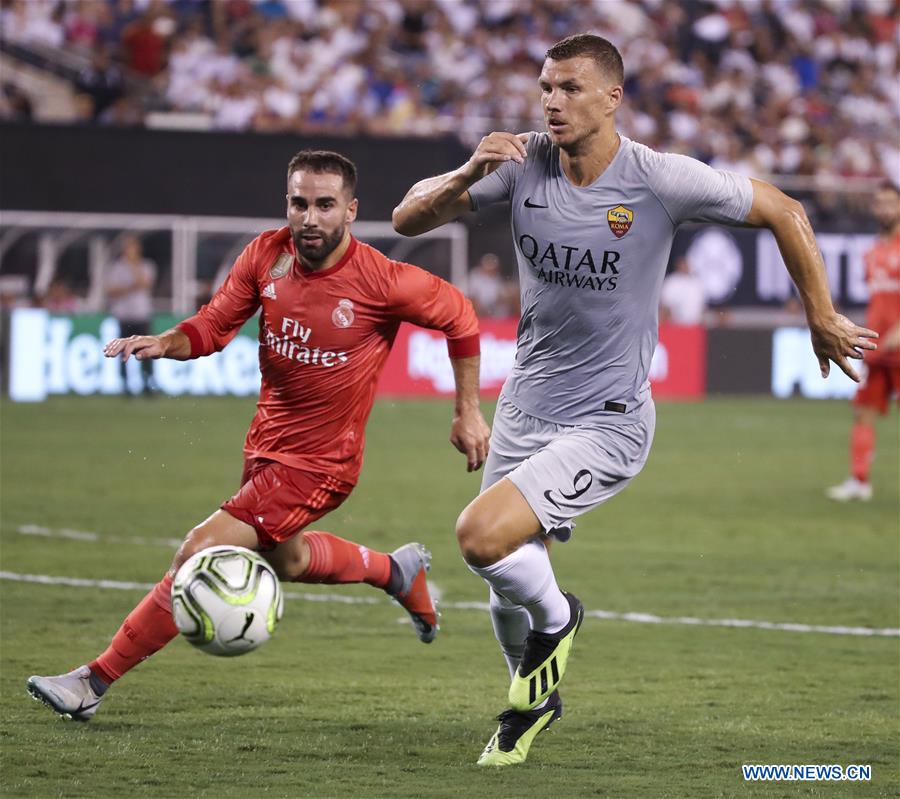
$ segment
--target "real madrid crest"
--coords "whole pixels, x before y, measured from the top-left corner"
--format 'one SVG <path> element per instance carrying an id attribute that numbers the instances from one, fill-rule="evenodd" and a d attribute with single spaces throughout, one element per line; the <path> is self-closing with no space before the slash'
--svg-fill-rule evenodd
<path id="1" fill-rule="evenodd" d="M 332 321 L 336 327 L 346 328 L 353 324 L 354 319 L 353 304 L 349 299 L 341 299 L 332 314 Z"/>
<path id="2" fill-rule="evenodd" d="M 607 215 L 607 221 L 612 232 L 618 239 L 626 234 L 630 228 L 633 222 L 634 214 L 632 210 L 622 205 L 619 205 L 608 210 Z"/>
<path id="3" fill-rule="evenodd" d="M 272 280 L 276 280 L 285 276 L 290 271 L 293 259 L 292 255 L 288 253 L 282 253 L 275 261 L 269 269 L 269 276 Z"/>

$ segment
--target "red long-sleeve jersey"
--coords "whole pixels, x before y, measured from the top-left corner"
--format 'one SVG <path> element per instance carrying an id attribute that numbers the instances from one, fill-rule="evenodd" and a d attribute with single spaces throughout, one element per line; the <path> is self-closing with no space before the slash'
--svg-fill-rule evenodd
<path id="1" fill-rule="evenodd" d="M 236 334 L 241 325 L 261 307 L 259 325 L 261 388 L 257 411 L 245 440 L 244 456 L 270 459 L 297 468 L 321 472 L 354 485 L 362 465 L 365 425 L 373 405 L 377 382 L 401 321 L 445 332 L 451 358 L 471 357 L 479 353 L 478 321 L 470 302 L 454 286 L 415 266 L 393 260 L 352 237 L 346 254 L 333 267 L 317 272 L 306 270 L 296 258 L 290 230 L 286 227 L 261 234 L 244 249 L 218 293 L 199 312 L 177 326 L 190 339 L 192 359 L 221 350 Z"/>
<path id="2" fill-rule="evenodd" d="M 865 255 L 866 281 L 870 295 L 866 321 L 866 325 L 883 336 L 893 327 L 900 323 L 900 233 L 892 236 L 880 238 L 876 243 Z M 866 353 L 866 360 L 871 363 L 881 363 L 900 366 L 900 353 L 881 349 Z"/>

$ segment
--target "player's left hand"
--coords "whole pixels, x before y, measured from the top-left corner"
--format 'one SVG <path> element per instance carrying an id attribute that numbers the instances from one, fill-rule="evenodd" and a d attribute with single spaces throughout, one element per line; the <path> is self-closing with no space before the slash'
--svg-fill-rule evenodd
<path id="1" fill-rule="evenodd" d="M 486 460 L 489 448 L 490 430 L 478 407 L 455 414 L 452 422 L 450 440 L 454 447 L 467 456 L 467 472 L 477 471 Z"/>
<path id="2" fill-rule="evenodd" d="M 823 322 L 810 326 L 813 349 L 819 362 L 822 377 L 826 378 L 830 371 L 830 361 L 834 362 L 845 374 L 856 382 L 859 382 L 859 377 L 850 365 L 848 358 L 862 359 L 863 355 L 862 350 L 874 350 L 878 347 L 872 339 L 878 338 L 878 333 L 872 330 L 860 327 L 844 316 L 835 312 Z"/>

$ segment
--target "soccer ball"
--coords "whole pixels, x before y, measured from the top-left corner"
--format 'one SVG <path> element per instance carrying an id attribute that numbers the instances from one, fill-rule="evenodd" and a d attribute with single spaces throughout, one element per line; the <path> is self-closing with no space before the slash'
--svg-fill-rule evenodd
<path id="1" fill-rule="evenodd" d="M 217 546 L 202 550 L 188 559 L 177 572 L 172 585 L 172 611 L 175 623 L 188 642 L 205 652 L 220 656 L 237 656 L 253 650 L 269 639 L 283 613 L 283 595 L 279 581 L 271 566 L 258 554 L 246 548 L 233 546 Z"/>

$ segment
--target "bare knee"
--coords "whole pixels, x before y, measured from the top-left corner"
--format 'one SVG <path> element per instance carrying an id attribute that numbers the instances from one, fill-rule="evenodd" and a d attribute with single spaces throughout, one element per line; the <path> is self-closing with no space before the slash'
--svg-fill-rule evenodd
<path id="1" fill-rule="evenodd" d="M 170 571 L 174 574 L 181 566 L 185 562 L 195 554 L 218 543 L 215 539 L 211 532 L 205 529 L 203 523 L 191 529 L 185 537 L 175 554 Z"/>
<path id="2" fill-rule="evenodd" d="M 185 561 L 195 554 L 212 546 L 223 545 L 239 546 L 250 549 L 257 549 L 257 538 L 254 529 L 248 525 L 236 519 L 223 510 L 219 510 L 189 531 L 174 557 L 170 571 L 173 575 Z"/>
<path id="3" fill-rule="evenodd" d="M 475 567 L 484 567 L 492 565 L 513 552 L 526 541 L 539 534 L 542 528 L 537 516 L 516 486 L 509 479 L 503 479 L 493 485 L 469 504 L 459 516 L 456 527 L 456 533 L 461 552 L 466 562 Z"/>
<path id="4" fill-rule="evenodd" d="M 515 548 L 506 543 L 498 524 L 475 501 L 462 511 L 456 523 L 456 535 L 462 556 L 468 564 L 477 567 L 488 567 L 500 560 Z"/>

